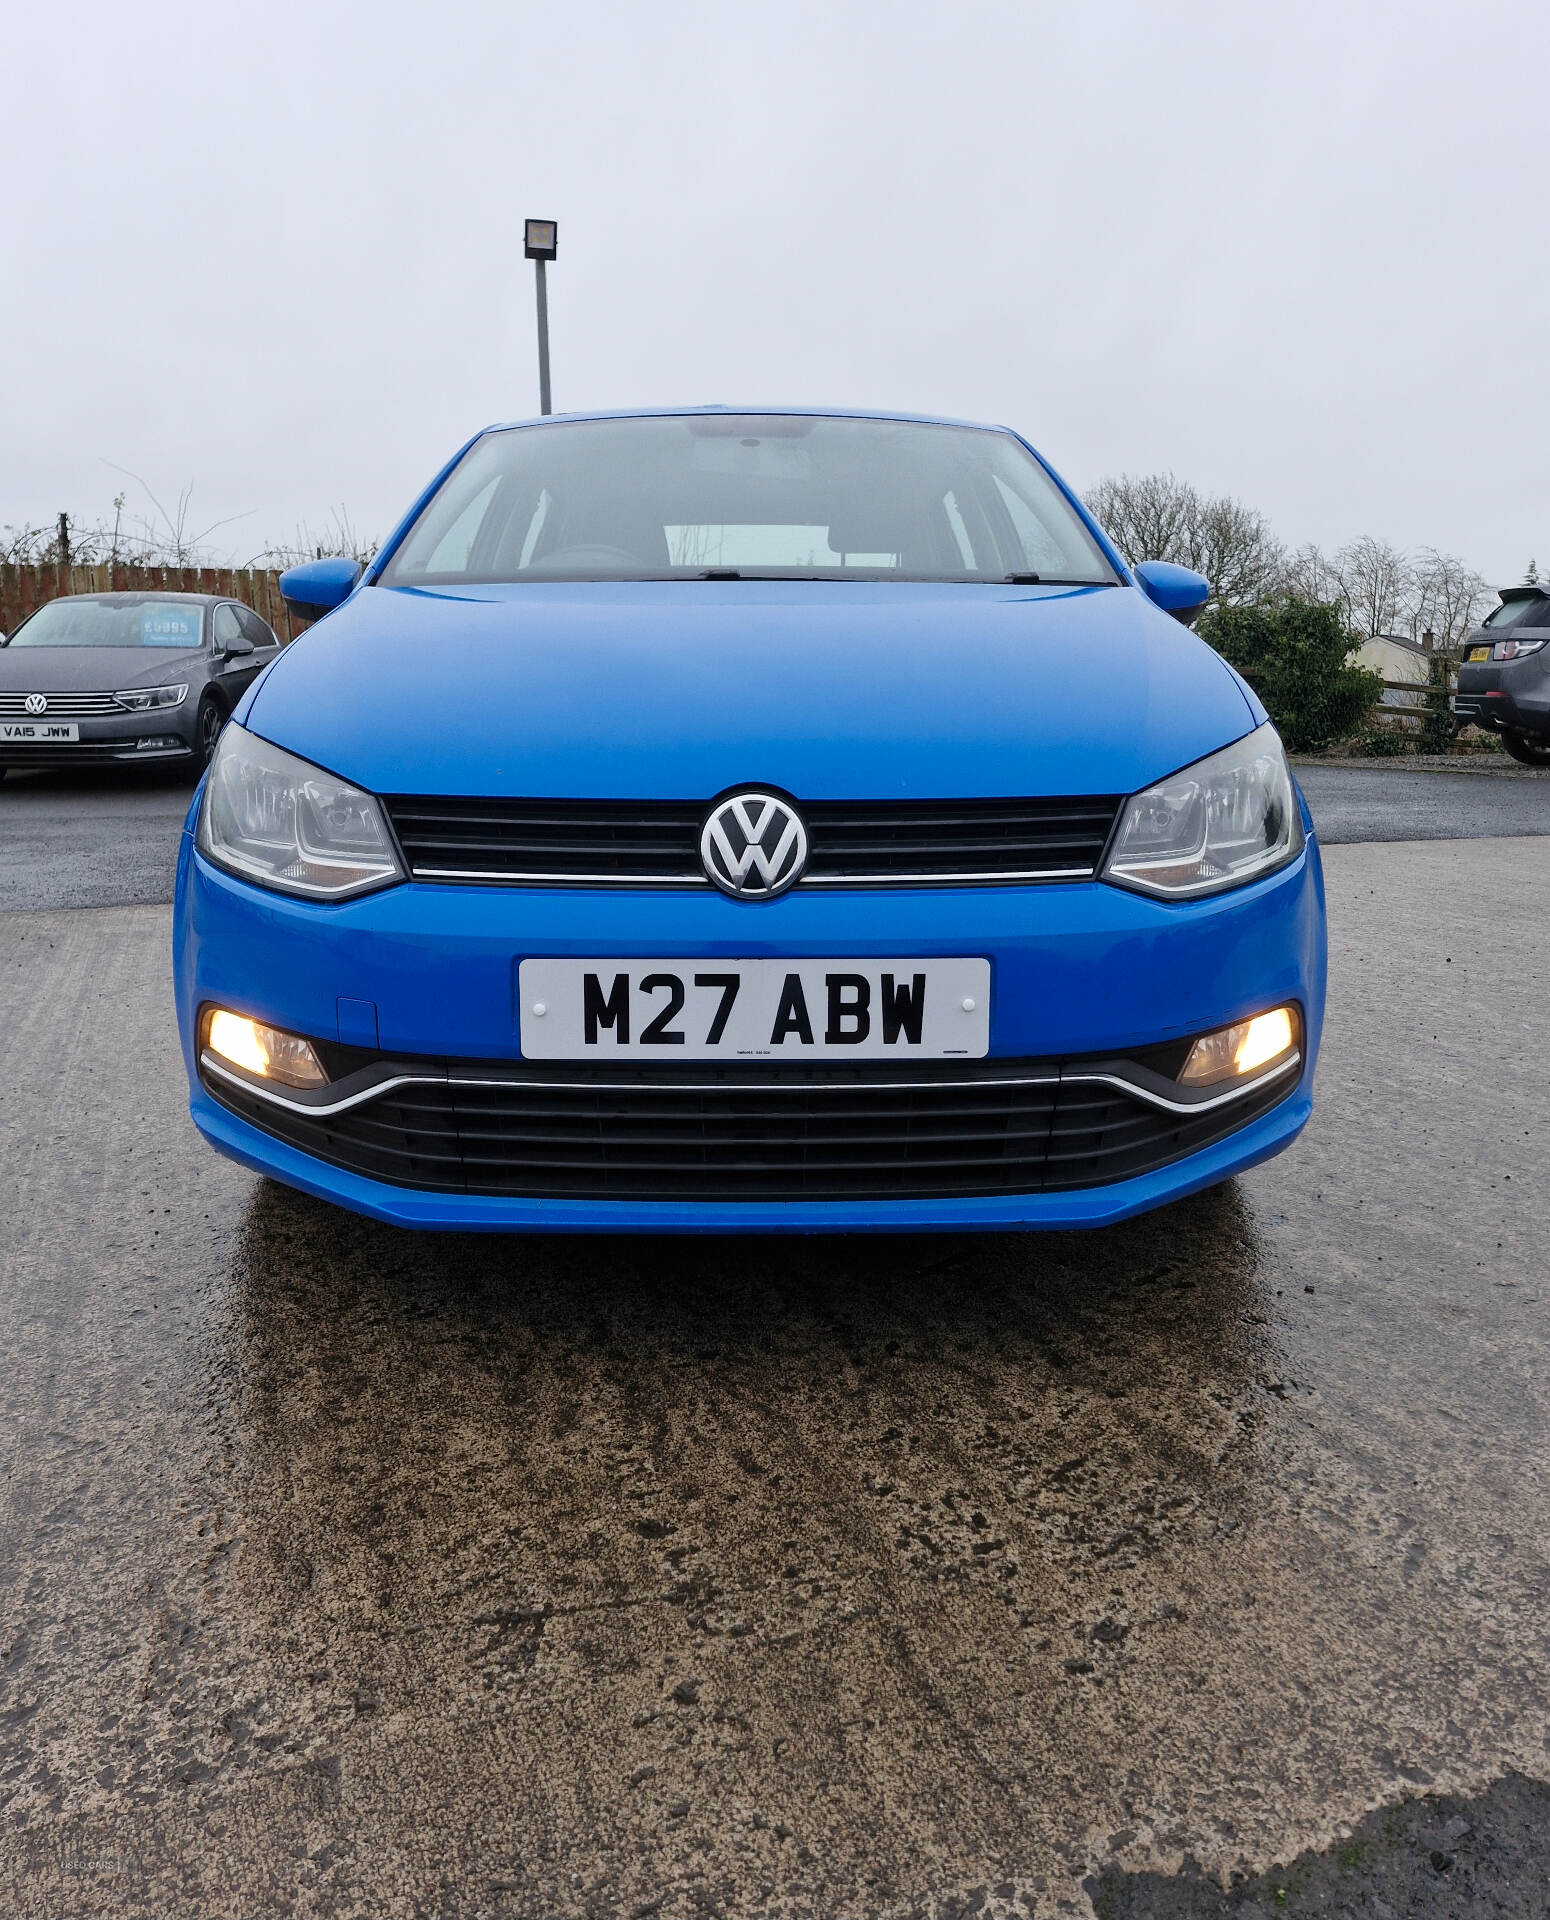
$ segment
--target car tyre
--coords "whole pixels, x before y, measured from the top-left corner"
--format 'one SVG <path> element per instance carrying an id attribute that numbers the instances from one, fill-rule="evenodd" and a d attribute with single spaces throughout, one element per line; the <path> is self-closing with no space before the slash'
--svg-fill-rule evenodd
<path id="1" fill-rule="evenodd" d="M 1504 730 L 1500 737 L 1508 754 L 1521 764 L 1533 767 L 1550 767 L 1550 739 L 1542 735 L 1534 736 L 1511 730 Z"/>
<path id="2" fill-rule="evenodd" d="M 213 756 L 216 744 L 224 727 L 227 715 L 219 700 L 208 691 L 201 700 L 196 719 L 192 776 L 195 780 L 203 776 Z"/>

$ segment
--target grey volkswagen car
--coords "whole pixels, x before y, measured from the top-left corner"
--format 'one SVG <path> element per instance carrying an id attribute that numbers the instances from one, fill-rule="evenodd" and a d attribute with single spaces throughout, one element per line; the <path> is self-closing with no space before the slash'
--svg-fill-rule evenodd
<path id="1" fill-rule="evenodd" d="M 141 591 L 63 596 L 43 605 L 0 642 L 0 773 L 13 768 L 181 762 L 195 778 L 206 765 L 222 727 L 242 693 L 282 645 L 272 629 L 250 607 L 215 596 Z"/>

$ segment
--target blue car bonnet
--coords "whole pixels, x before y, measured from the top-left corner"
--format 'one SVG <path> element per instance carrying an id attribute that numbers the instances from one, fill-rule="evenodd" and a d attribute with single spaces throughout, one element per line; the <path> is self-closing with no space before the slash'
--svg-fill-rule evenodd
<path id="1" fill-rule="evenodd" d="M 493 586 L 436 591 L 366 587 L 284 652 L 240 716 L 255 733 L 368 789 L 384 792 L 608 798 L 700 798 L 746 782 L 771 785 L 808 799 L 1127 793 L 1244 735 L 1260 720 L 1234 675 L 1205 644 L 1129 586 L 1071 588 L 956 584 L 674 581 Z"/>

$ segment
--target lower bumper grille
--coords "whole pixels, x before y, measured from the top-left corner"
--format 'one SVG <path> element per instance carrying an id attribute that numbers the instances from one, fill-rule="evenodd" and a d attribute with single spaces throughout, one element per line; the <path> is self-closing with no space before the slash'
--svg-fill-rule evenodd
<path id="1" fill-rule="evenodd" d="M 185 741 L 169 734 L 167 738 L 173 744 L 151 748 L 141 747 L 137 738 L 64 742 L 0 741 L 0 765 L 15 767 L 36 766 L 73 766 L 114 763 L 137 759 L 148 760 L 190 751 Z"/>
<path id="2" fill-rule="evenodd" d="M 564 1079 L 529 1069 L 493 1069 L 468 1082 L 438 1079 L 402 1086 L 331 1116 L 300 1113 L 207 1073 L 204 1084 L 221 1104 L 261 1129 L 335 1166 L 403 1187 L 505 1197 L 692 1201 L 876 1199 L 989 1196 L 1079 1189 L 1135 1178 L 1233 1133 L 1287 1096 L 1298 1076 L 1286 1073 L 1232 1101 L 1196 1114 L 1169 1113 L 1109 1084 L 1074 1078 L 1075 1063 L 988 1062 L 902 1079 L 851 1069 L 761 1080 L 571 1071 Z"/>

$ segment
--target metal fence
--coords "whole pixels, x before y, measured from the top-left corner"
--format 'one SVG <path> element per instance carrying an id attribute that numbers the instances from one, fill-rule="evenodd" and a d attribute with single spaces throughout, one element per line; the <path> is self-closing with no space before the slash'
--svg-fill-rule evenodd
<path id="1" fill-rule="evenodd" d="M 299 627 L 291 624 L 278 588 L 279 571 L 253 568 L 183 568 L 158 566 L 37 564 L 22 565 L 0 564 L 0 632 L 9 633 L 39 606 L 60 595 L 120 591 L 180 592 L 217 595 L 246 603 L 272 626 L 283 642 L 293 638 Z"/>

